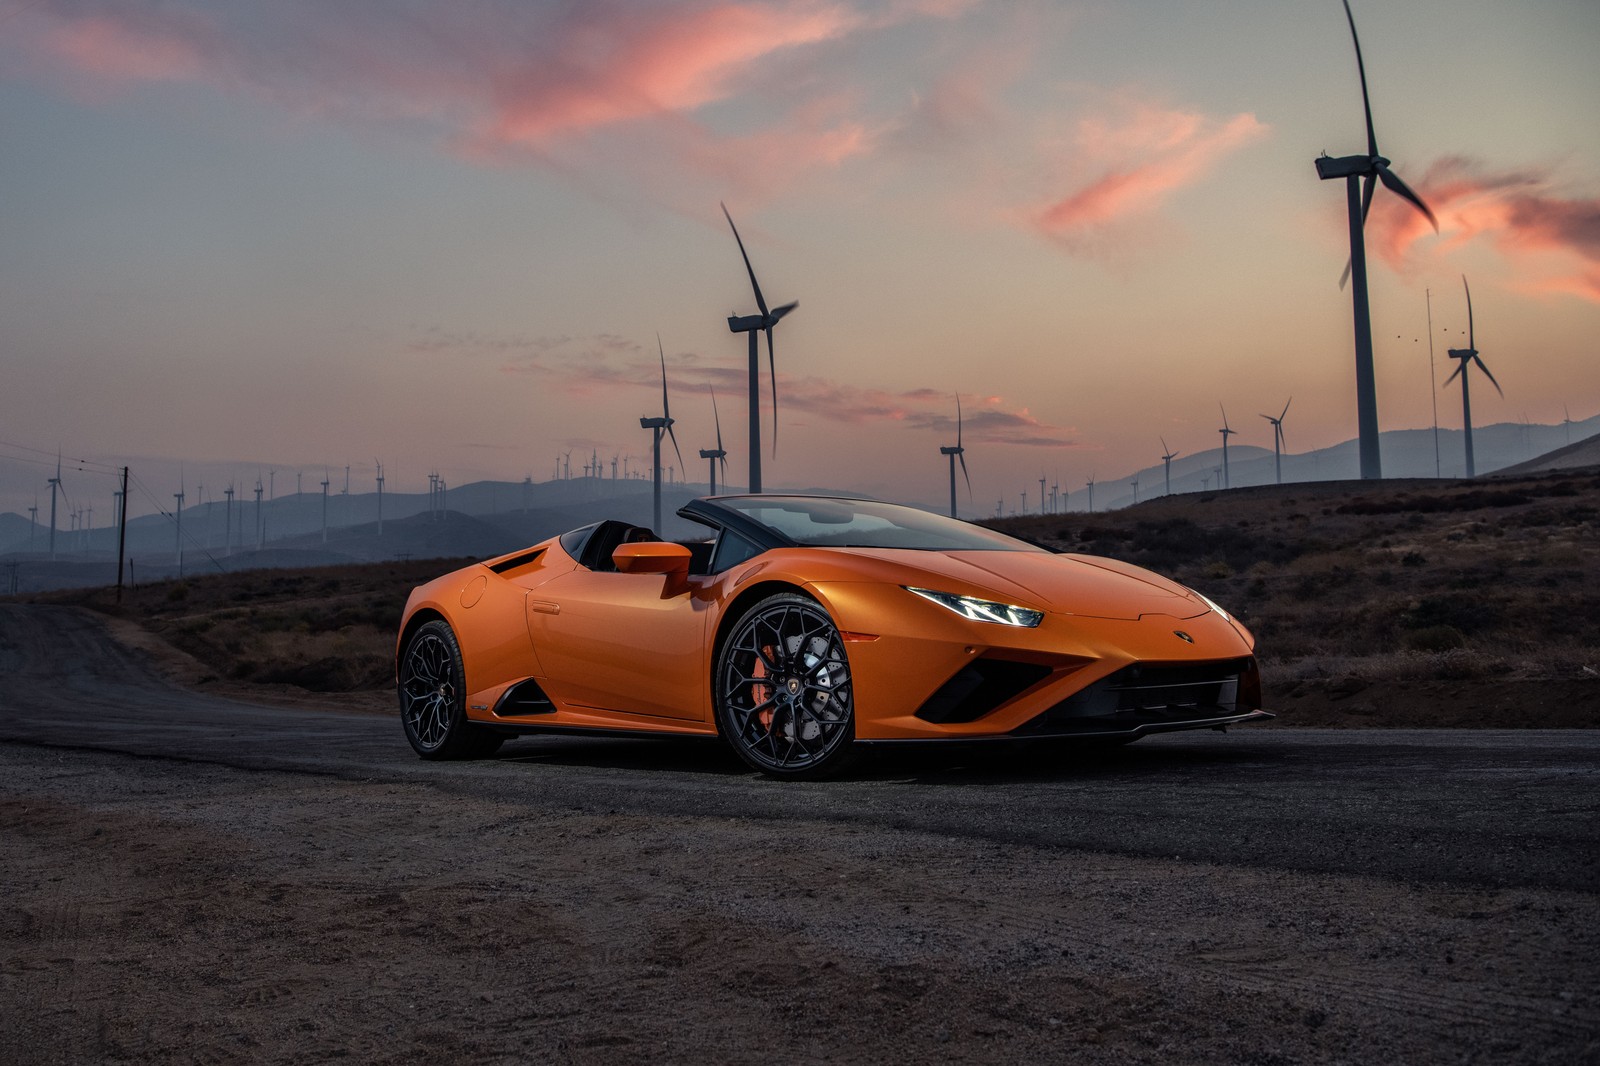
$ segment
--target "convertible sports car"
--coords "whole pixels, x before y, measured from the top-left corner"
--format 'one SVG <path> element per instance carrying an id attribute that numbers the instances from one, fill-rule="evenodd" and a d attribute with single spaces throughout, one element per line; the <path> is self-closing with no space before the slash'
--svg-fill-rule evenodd
<path id="1" fill-rule="evenodd" d="M 417 754 L 428 759 L 482 756 L 522 732 L 722 736 L 751 767 L 777 778 L 815 778 L 838 772 L 861 744 L 938 740 L 973 741 L 1071 737 L 1123 743 L 1154 732 L 1215 727 L 1265 718 L 1251 633 L 1219 607 L 1190 589 L 1133 566 L 1093 556 L 1057 554 L 984 528 L 896 504 L 833 497 L 762 495 L 696 498 L 677 513 L 709 530 L 703 540 L 676 544 L 624 522 L 604 521 L 448 574 L 415 589 L 406 604 L 397 646 L 397 677 L 403 729 Z"/>

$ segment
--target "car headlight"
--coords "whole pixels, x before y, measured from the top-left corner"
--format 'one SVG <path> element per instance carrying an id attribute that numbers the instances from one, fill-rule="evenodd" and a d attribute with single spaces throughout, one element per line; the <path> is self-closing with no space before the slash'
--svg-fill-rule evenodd
<path id="1" fill-rule="evenodd" d="M 1197 596 L 1208 606 L 1225 620 L 1231 623 L 1232 619 L 1228 612 L 1208 597 L 1198 591 L 1190 589 Z"/>
<path id="2" fill-rule="evenodd" d="M 962 595 L 903 585 L 906 590 L 940 605 L 970 620 L 996 623 L 1027 628 L 1037 627 L 1045 616 L 1042 612 L 1018 606 Z"/>

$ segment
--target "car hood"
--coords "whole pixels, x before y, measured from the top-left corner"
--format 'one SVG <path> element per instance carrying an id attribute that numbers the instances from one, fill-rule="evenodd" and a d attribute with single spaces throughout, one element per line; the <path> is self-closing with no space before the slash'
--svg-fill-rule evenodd
<path id="1" fill-rule="evenodd" d="M 1078 555 L 1015 551 L 970 551 L 936 552 L 899 549 L 852 548 L 841 551 L 903 567 L 905 584 L 924 583 L 940 591 L 980 595 L 1033 608 L 1089 617 L 1133 620 L 1152 613 L 1187 619 L 1206 613 L 1210 608 L 1195 594 L 1183 586 L 1144 569 L 1109 559 Z"/>

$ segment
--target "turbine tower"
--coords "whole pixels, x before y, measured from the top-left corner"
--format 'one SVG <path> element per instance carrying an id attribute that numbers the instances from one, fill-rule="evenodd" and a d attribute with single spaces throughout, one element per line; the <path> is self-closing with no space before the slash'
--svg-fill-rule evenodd
<path id="1" fill-rule="evenodd" d="M 675 421 L 670 416 L 663 348 L 658 333 L 658 352 L 660 359 L 662 375 L 663 411 L 660 417 L 640 417 L 640 427 L 652 430 L 653 444 L 653 529 L 658 535 L 662 526 L 661 497 L 662 484 L 661 441 L 663 432 L 670 436 L 681 466 L 682 458 L 672 427 Z"/>
<path id="2" fill-rule="evenodd" d="M 970 478 L 964 460 L 964 448 L 962 444 L 962 416 L 958 394 L 956 398 L 958 413 L 958 438 L 955 446 L 941 446 L 940 453 L 949 457 L 950 505 L 950 517 L 957 518 L 956 484 L 954 475 L 956 463 L 959 460 L 970 498 L 971 493 Z"/>
<path id="3" fill-rule="evenodd" d="M 321 483 L 322 493 L 322 542 L 327 544 L 328 536 L 328 492 L 330 484 L 326 467 L 325 476 Z"/>
<path id="4" fill-rule="evenodd" d="M 1087 507 L 1088 513 L 1093 513 L 1093 492 L 1095 480 L 1092 474 L 1088 479 L 1086 483 L 1088 494 L 1088 505 Z"/>
<path id="5" fill-rule="evenodd" d="M 1171 496 L 1170 477 L 1170 467 L 1172 460 L 1178 456 L 1181 452 L 1169 450 L 1162 436 L 1161 440 L 1163 451 L 1162 459 L 1164 464 L 1165 486 L 1165 495 Z"/>
<path id="6" fill-rule="evenodd" d="M 714 386 L 710 390 L 713 404 L 717 443 L 715 449 L 699 449 L 699 456 L 709 461 L 708 495 L 713 496 L 717 495 L 717 482 L 716 475 L 719 461 L 724 469 L 724 481 L 726 481 L 726 453 L 724 449 L 720 431 L 720 417 L 716 406 Z M 612 459 L 613 481 L 616 476 L 616 457 Z"/>
<path id="7" fill-rule="evenodd" d="M 1381 479 L 1379 433 L 1363 228 L 1378 181 L 1417 208 L 1437 231 L 1437 221 L 1422 199 L 1389 169 L 1390 161 L 1381 155 L 1377 145 L 1360 46 L 1348 0 L 1343 0 L 1355 47 L 1362 90 L 1368 145 L 1368 154 L 1334 158 L 1323 155 L 1314 160 L 1320 180 L 1344 178 L 1346 182 L 1351 254 L 1347 274 L 1352 280 L 1360 466 L 1362 479 Z"/>
<path id="8" fill-rule="evenodd" d="M 37 522 L 37 513 L 39 509 L 37 502 L 37 492 L 34 505 L 28 508 L 30 515 L 30 539 L 29 550 L 31 554 L 35 549 L 35 538 Z M 1569 441 L 1570 439 L 1570 429 L 1569 431 Z"/>
<path id="9" fill-rule="evenodd" d="M 47 480 L 51 487 L 51 514 L 49 543 L 50 557 L 53 562 L 56 558 L 55 537 L 57 521 L 57 490 L 62 486 L 61 475 L 61 458 L 58 450 L 58 463 L 55 477 Z"/>
<path id="10" fill-rule="evenodd" d="M 1292 395 L 1282 411 L 1276 418 L 1264 414 L 1260 415 L 1272 425 L 1274 436 L 1274 451 L 1276 483 L 1282 485 L 1281 466 L 1281 452 L 1284 442 L 1282 423 L 1290 404 L 1292 404 Z"/>
<path id="11" fill-rule="evenodd" d="M 1503 398 L 1503 391 L 1481 358 L 1475 347 L 1470 289 L 1463 274 L 1463 283 L 1466 294 L 1469 317 L 1469 343 L 1466 349 L 1449 349 L 1447 353 L 1449 357 L 1459 360 L 1460 364 L 1446 381 L 1445 387 L 1459 375 L 1462 383 L 1463 421 L 1465 447 L 1466 475 L 1469 479 L 1475 477 L 1475 467 L 1472 424 L 1471 420 L 1468 367 L 1475 363 L 1489 379 Z"/>
<path id="12" fill-rule="evenodd" d="M 1133 493 L 1133 504 L 1138 504 L 1138 495 L 1139 479 L 1137 475 L 1130 481 Z"/>
<path id="13" fill-rule="evenodd" d="M 383 533 L 383 514 L 382 510 L 383 494 L 383 488 L 385 480 L 382 463 L 375 458 L 377 495 L 377 534 L 380 538 Z M 524 512 L 526 512 L 526 502 L 524 502 Z"/>
<path id="14" fill-rule="evenodd" d="M 764 331 L 767 340 L 773 409 L 773 446 L 775 455 L 777 405 L 773 330 L 779 321 L 798 306 L 797 300 L 769 310 L 740 237 L 726 206 L 721 204 L 722 209 L 736 238 L 760 313 L 756 315 L 730 316 L 727 321 L 731 333 L 748 333 L 750 470 L 749 491 L 755 494 L 762 493 L 760 434 L 758 345 L 757 333 Z"/>
<path id="15" fill-rule="evenodd" d="M 1045 476 L 1041 476 L 1039 480 L 1040 488 L 1039 503 L 1041 516 L 1046 514 L 1045 500 L 1046 482 L 1047 480 Z"/>
<path id="16" fill-rule="evenodd" d="M 1219 400 L 1219 409 L 1222 413 L 1224 425 L 1218 431 L 1222 436 L 1222 477 L 1218 487 L 1225 488 L 1231 488 L 1231 482 L 1228 461 L 1228 437 L 1239 432 L 1231 430 L 1226 417 L 1225 410 Z"/>
<path id="17" fill-rule="evenodd" d="M 185 497 L 184 485 L 180 479 L 180 489 L 174 496 L 176 503 L 175 521 L 176 525 L 175 548 L 175 561 L 179 578 L 183 577 L 183 562 L 181 522 Z"/>
<path id="18" fill-rule="evenodd" d="M 259 476 L 254 486 L 255 506 L 255 522 L 257 538 L 256 550 L 260 552 L 264 548 L 265 528 L 262 511 L 262 499 L 265 489 L 264 485 Z"/>
<path id="19" fill-rule="evenodd" d="M 231 482 L 224 493 L 227 500 L 225 514 L 225 535 L 224 556 L 231 555 L 232 546 L 231 505 L 235 490 Z"/>

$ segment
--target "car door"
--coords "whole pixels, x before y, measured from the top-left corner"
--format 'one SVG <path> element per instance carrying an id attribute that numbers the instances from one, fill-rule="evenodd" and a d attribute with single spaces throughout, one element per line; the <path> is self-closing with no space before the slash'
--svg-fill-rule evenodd
<path id="1" fill-rule="evenodd" d="M 652 717 L 704 721 L 709 670 L 707 662 L 711 599 L 705 592 L 706 578 L 596 571 L 580 568 L 546 582 L 529 600 L 529 626 L 546 679 L 546 690 L 563 702 Z"/>

